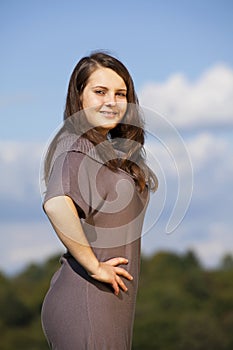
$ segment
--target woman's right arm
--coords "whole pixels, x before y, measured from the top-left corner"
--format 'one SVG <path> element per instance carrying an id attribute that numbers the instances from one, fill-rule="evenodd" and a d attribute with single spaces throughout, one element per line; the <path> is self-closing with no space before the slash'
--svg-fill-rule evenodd
<path id="1" fill-rule="evenodd" d="M 119 295 L 119 287 L 124 291 L 127 291 L 127 287 L 120 276 L 132 281 L 133 277 L 125 270 L 117 265 L 122 264 L 127 264 L 128 260 L 122 257 L 117 257 L 104 262 L 99 262 L 96 257 L 86 238 L 75 206 L 71 198 L 67 196 L 57 196 L 46 201 L 44 205 L 44 209 L 55 231 L 62 242 L 75 259 L 82 265 L 91 277 L 99 281 L 111 284 L 116 295 Z"/>

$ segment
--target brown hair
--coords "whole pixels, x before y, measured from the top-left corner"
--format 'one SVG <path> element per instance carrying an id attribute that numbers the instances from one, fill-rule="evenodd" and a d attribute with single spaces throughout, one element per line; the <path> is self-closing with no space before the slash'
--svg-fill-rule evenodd
<path id="1" fill-rule="evenodd" d="M 135 91 L 133 81 L 126 67 L 116 58 L 104 52 L 95 52 L 88 56 L 84 57 L 78 62 L 73 71 L 70 78 L 66 100 L 64 115 L 65 122 L 71 121 L 72 127 L 74 127 L 70 117 L 74 116 L 77 112 L 82 113 L 82 94 L 84 89 L 88 82 L 89 78 L 94 71 L 101 67 L 113 69 L 125 82 L 127 89 L 127 96 L 128 107 L 122 121 L 115 127 L 109 131 L 108 135 L 112 142 L 108 144 L 106 151 L 109 159 L 109 151 L 111 154 L 111 160 L 106 160 L 106 164 L 111 170 L 115 171 L 119 168 L 123 169 L 131 175 L 140 191 L 143 191 L 146 185 L 152 190 L 156 190 L 158 183 L 157 178 L 153 172 L 147 167 L 145 162 L 144 141 L 144 123 L 139 109 L 138 100 Z M 105 137 L 93 127 L 86 128 L 83 124 L 83 120 L 87 121 L 83 113 L 83 118 L 79 118 L 79 123 L 75 125 L 75 129 L 79 129 L 78 131 L 95 145 L 103 143 L 106 141 Z M 47 181 L 51 165 L 51 161 L 54 151 L 54 145 L 64 130 L 61 129 L 53 140 L 51 146 L 49 147 L 45 161 L 45 180 Z M 119 159 L 111 145 L 117 146 L 117 149 L 124 152 L 125 156 Z M 101 153 L 104 154 L 104 146 Z M 130 141 L 127 146 L 127 140 Z"/>

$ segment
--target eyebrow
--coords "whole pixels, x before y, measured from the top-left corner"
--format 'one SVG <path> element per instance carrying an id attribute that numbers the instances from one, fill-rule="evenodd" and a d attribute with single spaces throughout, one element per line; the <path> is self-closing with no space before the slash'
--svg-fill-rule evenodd
<path id="1" fill-rule="evenodd" d="M 92 87 L 93 89 L 98 88 L 109 90 L 108 89 L 106 86 L 96 85 L 98 86 L 94 86 Z M 127 92 L 127 89 L 123 88 L 118 88 L 120 89 L 116 89 L 116 91 L 123 91 Z"/>

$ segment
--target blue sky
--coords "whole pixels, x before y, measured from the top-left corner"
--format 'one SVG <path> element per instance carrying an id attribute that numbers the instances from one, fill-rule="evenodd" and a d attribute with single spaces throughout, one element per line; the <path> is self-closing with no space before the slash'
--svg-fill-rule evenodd
<path id="1" fill-rule="evenodd" d="M 172 237 L 147 234 L 143 244 L 145 253 L 162 248 L 181 251 L 193 246 L 207 265 L 213 265 L 232 242 L 230 236 L 232 221 L 230 210 L 223 213 L 223 206 L 216 202 L 227 200 L 227 209 L 233 204 L 229 194 L 230 178 L 232 174 L 232 130 L 233 110 L 230 97 L 232 90 L 233 50 L 232 42 L 233 30 L 233 1 L 193 1 L 130 0 L 108 1 L 23 1 L 2 0 L 0 6 L 1 65 L 0 72 L 1 161 L 2 165 L 0 193 L 1 225 L 0 249 L 5 252 L 7 262 L 0 266 L 3 270 L 11 271 L 34 259 L 41 259 L 58 249 L 58 244 L 40 208 L 41 201 L 38 189 L 38 176 L 40 159 L 45 143 L 61 121 L 69 77 L 77 61 L 92 50 L 107 49 L 125 63 L 134 78 L 136 88 L 144 105 L 155 109 L 164 114 L 179 130 L 190 151 L 193 163 L 195 176 L 193 201 L 182 225 Z M 223 232 L 225 244 L 217 250 L 220 245 L 218 232 Z M 216 165 L 225 172 L 217 175 Z M 208 242 L 213 251 L 207 252 Z M 162 232 L 162 224 L 156 230 Z M 213 182 L 208 181 L 207 173 Z M 29 232 L 38 232 L 34 236 Z M 201 190 L 205 188 L 205 196 Z"/>
<path id="2" fill-rule="evenodd" d="M 232 15 L 233 5 L 231 1 L 154 1 L 150 0 L 142 1 L 103 1 L 99 3 L 95 1 L 11 1 L 1 1 L 1 92 L 2 98 L 6 105 L 1 114 L 4 119 L 4 124 L 0 136 L 7 139 L 9 135 L 14 139 L 46 139 L 56 123 L 61 120 L 68 78 L 77 60 L 91 50 L 100 48 L 109 50 L 118 56 L 128 67 L 134 78 L 136 88 L 140 89 L 147 81 L 162 81 L 175 72 L 183 72 L 189 79 L 194 79 L 206 69 L 217 62 L 223 62 L 232 66 L 233 57 L 231 41 L 232 35 Z M 12 130 L 12 117 L 17 127 Z"/>

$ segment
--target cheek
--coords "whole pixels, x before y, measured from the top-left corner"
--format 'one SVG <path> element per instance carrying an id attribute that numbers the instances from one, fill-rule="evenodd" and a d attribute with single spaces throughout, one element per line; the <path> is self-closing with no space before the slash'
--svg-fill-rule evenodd
<path id="1" fill-rule="evenodd" d="M 84 89 L 83 93 L 82 94 L 80 99 L 82 104 L 83 109 L 86 109 L 91 107 L 91 103 L 90 94 Z"/>
<path id="2" fill-rule="evenodd" d="M 120 107 L 121 112 L 122 116 L 122 118 L 125 114 L 127 110 L 127 101 L 126 103 L 122 103 L 122 105 Z"/>
<path id="3" fill-rule="evenodd" d="M 80 94 L 79 98 L 81 107 L 83 108 L 81 109 L 85 108 L 83 106 L 83 94 L 84 93 Z"/>
<path id="4" fill-rule="evenodd" d="M 88 108 L 90 103 L 89 104 L 89 100 L 87 96 L 83 95 L 82 96 L 81 101 L 83 109 L 84 109 Z"/>
<path id="5" fill-rule="evenodd" d="M 82 103 L 83 109 L 94 108 L 99 106 L 103 103 L 102 102 L 97 96 L 86 96 L 84 95 L 82 99 Z"/>

